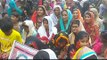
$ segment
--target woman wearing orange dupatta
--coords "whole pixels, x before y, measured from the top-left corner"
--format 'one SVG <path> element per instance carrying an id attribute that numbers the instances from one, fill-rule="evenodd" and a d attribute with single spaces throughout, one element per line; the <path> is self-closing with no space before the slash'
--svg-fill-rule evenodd
<path id="1" fill-rule="evenodd" d="M 35 10 L 31 18 L 31 19 L 33 22 L 36 28 L 39 28 L 41 25 L 43 17 L 47 15 L 46 8 L 42 5 L 40 5 L 37 10 L 36 12 Z"/>
<path id="2" fill-rule="evenodd" d="M 82 18 L 81 13 L 79 9 L 77 8 L 73 10 L 73 20 L 79 20 L 80 22 L 81 31 L 85 31 L 83 24 L 84 23 L 83 16 Z"/>
<path id="3" fill-rule="evenodd" d="M 84 25 L 86 32 L 88 32 L 91 38 L 92 44 L 92 48 L 97 54 L 101 53 L 102 44 L 99 38 L 99 29 L 98 25 L 95 24 L 94 15 L 92 12 L 88 11 L 85 13 L 84 20 Z"/>
<path id="4" fill-rule="evenodd" d="M 80 10 L 76 8 L 76 9 L 73 10 L 73 20 L 79 20 L 83 23 L 84 23 L 83 16 L 82 18 Z"/>

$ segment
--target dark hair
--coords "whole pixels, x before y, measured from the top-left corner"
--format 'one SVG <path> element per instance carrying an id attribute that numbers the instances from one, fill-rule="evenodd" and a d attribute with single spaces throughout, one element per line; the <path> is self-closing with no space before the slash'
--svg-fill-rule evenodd
<path id="1" fill-rule="evenodd" d="M 39 5 L 41 6 L 38 6 L 37 12 L 39 8 L 42 8 L 45 15 L 46 13 L 45 9 L 46 9 L 43 5 Z"/>
<path id="2" fill-rule="evenodd" d="M 8 12 L 4 12 L 3 14 L 2 12 L 2 17 L 4 17 L 7 13 Z"/>
<path id="3" fill-rule="evenodd" d="M 15 12 L 12 14 L 12 15 L 18 18 L 19 16 L 19 14 Z"/>
<path id="4" fill-rule="evenodd" d="M 4 32 L 6 32 L 12 29 L 13 29 L 13 24 L 10 18 L 6 18 L 2 19 L 1 23 L 2 22 L 1 26 L 1 30 Z"/>
<path id="5" fill-rule="evenodd" d="M 39 50 L 43 49 L 47 49 L 48 47 L 48 45 L 43 44 L 39 39 L 34 36 L 29 36 L 31 37 L 26 38 L 26 40 L 25 44 L 28 45 L 32 43 L 33 42 L 35 42 L 37 46 L 37 47 Z"/>
<path id="6" fill-rule="evenodd" d="M 89 39 L 89 34 L 88 33 L 84 31 L 80 31 L 77 35 L 76 37 L 75 44 L 81 39 L 82 39 L 87 36 L 88 36 Z"/>
<path id="7" fill-rule="evenodd" d="M 90 15 L 89 11 L 86 11 L 84 15 L 85 18 L 85 15 L 89 15 L 91 18 L 91 13 Z"/>
<path id="8" fill-rule="evenodd" d="M 68 13 L 67 10 L 64 9 L 61 13 L 61 15 L 64 11 L 67 12 L 68 15 Z"/>
<path id="9" fill-rule="evenodd" d="M 101 35 L 102 39 L 107 40 L 107 30 L 103 31 L 102 30 Z"/>
<path id="10" fill-rule="evenodd" d="M 77 24 L 79 26 L 80 25 L 80 21 L 78 20 L 73 20 L 71 24 L 72 27 L 73 24 Z"/>

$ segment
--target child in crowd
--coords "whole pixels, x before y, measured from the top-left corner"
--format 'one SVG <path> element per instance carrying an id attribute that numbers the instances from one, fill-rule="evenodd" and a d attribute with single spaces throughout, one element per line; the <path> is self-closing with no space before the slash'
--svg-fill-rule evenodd
<path id="1" fill-rule="evenodd" d="M 12 48 L 13 43 L 15 40 L 19 42 L 19 43 L 23 43 L 23 41 L 21 37 L 20 33 L 13 29 L 13 24 L 11 20 L 12 19 L 8 19 L 6 18 L 2 20 L 2 23 L 0 31 L 0 51 L 2 58 L 0 58 L 1 59 L 7 59 L 9 55 L 10 51 Z"/>
<path id="2" fill-rule="evenodd" d="M 69 49 L 70 53 L 69 51 L 70 55 L 70 59 L 83 59 L 81 58 L 77 58 L 78 56 L 77 57 L 78 50 L 82 49 L 83 47 L 83 50 L 86 45 L 86 49 L 88 48 L 88 50 L 86 50 L 84 52 L 84 54 L 88 52 L 90 52 L 90 50 L 93 51 L 92 55 L 94 52 L 95 56 L 97 54 L 92 50 L 89 48 L 87 47 L 91 47 L 90 46 L 89 38 L 90 40 L 89 34 L 83 31 L 80 31 L 77 35 L 76 37 L 75 44 L 70 46 Z M 81 56 L 81 55 L 80 54 L 80 56 Z M 93 59 L 93 58 L 92 57 L 92 59 Z"/>

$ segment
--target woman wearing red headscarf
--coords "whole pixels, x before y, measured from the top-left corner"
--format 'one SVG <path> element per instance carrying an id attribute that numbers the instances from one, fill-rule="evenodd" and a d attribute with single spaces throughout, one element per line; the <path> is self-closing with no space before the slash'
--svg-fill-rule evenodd
<path id="1" fill-rule="evenodd" d="M 98 54 L 101 52 L 102 44 L 99 38 L 99 29 L 98 25 L 95 24 L 94 15 L 92 12 L 89 11 L 85 13 L 84 18 L 84 25 L 86 32 L 88 32 L 91 37 L 92 45 L 92 49 Z"/>
<path id="2" fill-rule="evenodd" d="M 31 19 L 35 25 L 36 29 L 38 29 L 41 25 L 43 17 L 47 15 L 46 8 L 42 5 L 40 5 L 37 10 L 36 12 L 35 10 L 31 18 Z"/>

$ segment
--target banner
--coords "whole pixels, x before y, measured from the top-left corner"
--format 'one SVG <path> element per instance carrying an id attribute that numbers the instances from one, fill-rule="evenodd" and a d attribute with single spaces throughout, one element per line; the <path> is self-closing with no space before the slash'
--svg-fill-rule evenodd
<path id="1" fill-rule="evenodd" d="M 14 43 L 11 50 L 10 54 L 8 59 L 33 59 L 33 58 L 37 53 L 39 51 L 26 45 L 21 44 L 15 41 L 14 42 Z"/>

